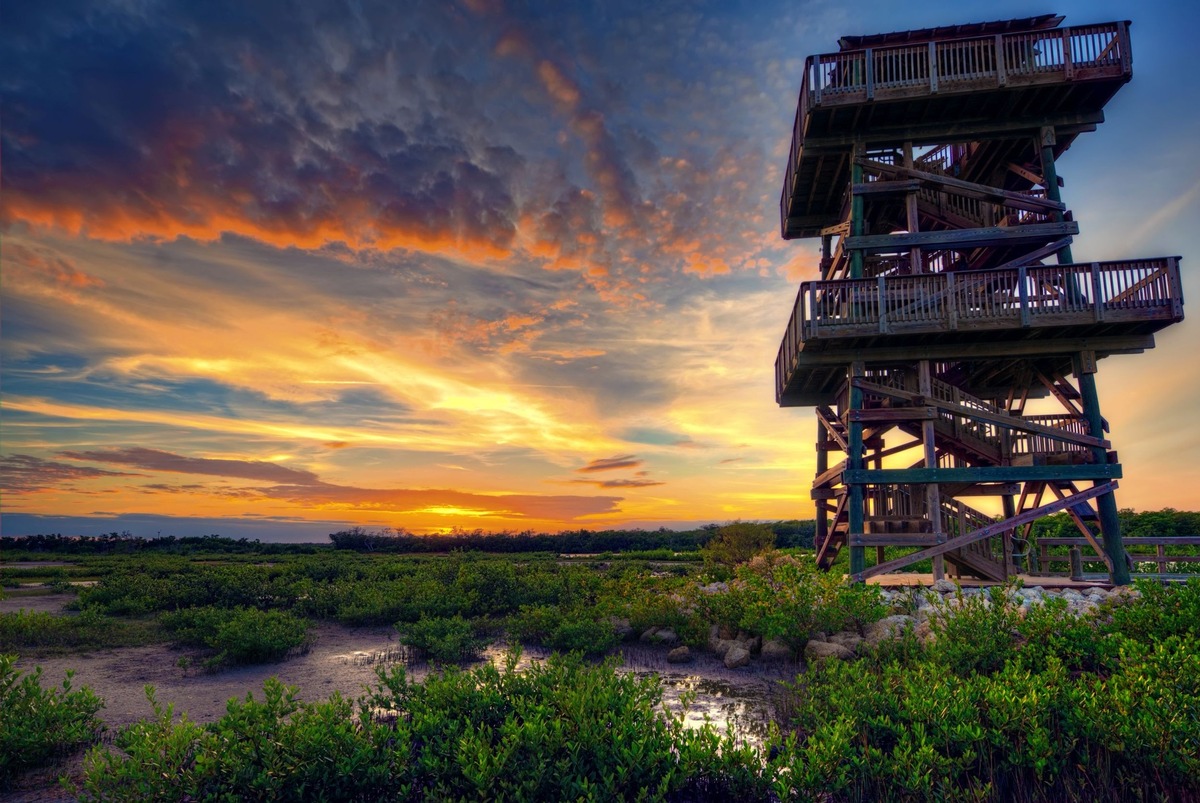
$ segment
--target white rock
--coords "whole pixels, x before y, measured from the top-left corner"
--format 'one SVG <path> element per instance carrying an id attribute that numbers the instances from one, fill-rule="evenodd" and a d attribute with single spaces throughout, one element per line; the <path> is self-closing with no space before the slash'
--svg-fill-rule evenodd
<path id="1" fill-rule="evenodd" d="M 726 668 L 732 669 L 747 665 L 750 661 L 751 657 L 749 651 L 739 646 L 732 646 L 724 657 L 724 664 Z"/>
<path id="2" fill-rule="evenodd" d="M 902 615 L 893 615 L 867 625 L 865 629 L 865 640 L 873 646 L 886 639 L 897 638 L 907 629 L 914 627 L 915 621 L 912 616 Z"/>
<path id="3" fill-rule="evenodd" d="M 853 657 L 853 653 L 842 645 L 830 642 L 810 641 L 806 646 L 804 652 L 805 661 L 811 665 L 819 663 L 829 659 L 848 660 Z"/>

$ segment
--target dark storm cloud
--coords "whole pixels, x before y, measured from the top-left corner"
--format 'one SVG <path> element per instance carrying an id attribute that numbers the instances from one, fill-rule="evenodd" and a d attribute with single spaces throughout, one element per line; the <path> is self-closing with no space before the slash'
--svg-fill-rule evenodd
<path id="1" fill-rule="evenodd" d="M 311 472 L 292 469 L 271 462 L 224 459 L 193 458 L 158 450 L 139 447 L 130 447 L 122 449 L 90 451 L 63 451 L 58 454 L 69 459 L 132 466 L 150 471 L 229 477 L 279 483 L 319 483 L 317 476 Z"/>
<path id="2" fill-rule="evenodd" d="M 5 219 L 47 224 L 104 238 L 193 236 L 209 240 L 228 230 L 273 243 L 314 247 L 338 240 L 356 246 L 501 254 L 511 245 L 516 209 L 509 186 L 523 162 L 514 151 L 493 144 L 477 148 L 470 141 L 487 122 L 471 115 L 473 85 L 452 70 L 457 54 L 428 31 L 455 32 L 457 13 L 449 6 L 408 13 L 393 4 L 367 3 L 359 16 L 348 7 L 325 16 L 300 3 L 177 4 L 123 8 L 106 3 L 6 20 L 2 66 L 5 101 Z"/>
<path id="3" fill-rule="evenodd" d="M 17 454 L 0 458 L 0 486 L 5 492 L 24 493 L 56 488 L 73 488 L 75 481 L 111 477 L 131 477 L 144 475 L 126 472 L 111 471 L 85 466 L 80 466 L 48 460 L 24 454 Z"/>

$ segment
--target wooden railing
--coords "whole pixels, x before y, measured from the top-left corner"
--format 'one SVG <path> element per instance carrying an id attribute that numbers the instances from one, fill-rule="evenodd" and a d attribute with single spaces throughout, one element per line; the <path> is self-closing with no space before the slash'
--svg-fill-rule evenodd
<path id="1" fill-rule="evenodd" d="M 903 95 L 915 87 L 928 92 L 948 92 L 957 89 L 977 89 L 982 82 L 999 87 L 1014 83 L 1031 83 L 1043 78 L 1062 80 L 1129 74 L 1133 69 L 1126 21 L 1089 26 L 1078 26 L 1037 31 L 973 37 L 824 54 L 807 58 L 799 112 L 803 115 L 816 106 L 874 100 L 901 89 Z"/>
<path id="2" fill-rule="evenodd" d="M 1157 574 L 1166 574 L 1170 564 L 1195 563 L 1200 562 L 1200 536 L 1163 536 L 1159 537 L 1132 537 L 1123 539 L 1124 547 L 1135 565 L 1142 563 L 1153 563 Z M 1103 563 L 1104 559 L 1094 553 L 1086 538 L 1039 538 L 1037 542 L 1039 572 L 1048 574 L 1053 563 L 1070 563 L 1070 554 L 1055 554 L 1050 552 L 1051 547 L 1080 547 L 1082 554 L 1082 562 L 1087 563 Z M 1193 554 L 1181 555 L 1167 553 L 1167 549 L 1188 547 Z M 1144 551 L 1153 547 L 1154 553 Z"/>
<path id="3" fill-rule="evenodd" d="M 793 192 L 806 118 L 814 108 L 925 94 L 977 90 L 981 88 L 1127 76 L 1132 73 L 1132 59 L 1127 21 L 1090 25 L 840 52 L 813 56 L 806 60 L 780 204 L 783 221 L 787 221 L 789 200 Z"/>
<path id="4" fill-rule="evenodd" d="M 785 389 L 805 341 L 906 333 L 922 333 L 1072 325 L 1107 322 L 1182 319 L 1182 295 L 1177 256 L 1152 259 L 1014 268 L 802 283 L 778 352 L 776 363 L 777 393 Z"/>

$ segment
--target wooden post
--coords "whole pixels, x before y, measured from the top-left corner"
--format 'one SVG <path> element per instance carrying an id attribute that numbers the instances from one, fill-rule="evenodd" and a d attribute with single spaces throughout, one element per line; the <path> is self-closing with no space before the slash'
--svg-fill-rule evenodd
<path id="1" fill-rule="evenodd" d="M 942 525 L 940 486 L 935 482 L 926 485 L 926 506 L 932 532 L 938 535 L 938 543 L 943 543 L 945 538 L 945 529 Z M 922 424 L 922 433 L 924 456 L 925 468 L 937 468 L 937 462 L 935 438 L 935 421 L 926 419 Z M 932 397 L 932 377 L 930 360 L 920 360 L 918 368 L 919 393 L 926 398 Z M 935 580 L 945 579 L 944 558 L 939 554 L 932 559 L 932 572 Z"/>
<path id="2" fill-rule="evenodd" d="M 1057 202 L 1062 203 L 1061 195 L 1055 166 L 1054 147 L 1056 143 L 1056 136 L 1054 128 L 1049 126 L 1041 128 L 1039 140 L 1043 178 L 1048 199 Z M 1057 252 L 1058 264 L 1070 264 L 1074 262 L 1071 248 L 1068 244 Z M 1055 222 L 1062 223 L 1065 219 L 1064 213 L 1060 210 L 1054 210 L 1053 215 Z"/>
<path id="3" fill-rule="evenodd" d="M 1082 553 L 1078 546 L 1073 546 L 1069 548 L 1070 571 L 1070 577 L 1072 580 L 1079 581 L 1083 579 Z"/>
<path id="4" fill-rule="evenodd" d="M 864 486 L 860 483 L 849 485 L 848 516 L 849 536 L 864 532 Z M 848 469 L 863 469 L 863 424 L 852 417 L 848 424 L 848 450 L 846 465 Z M 849 374 L 849 411 L 860 410 L 863 406 L 863 391 L 854 385 L 854 379 L 862 377 L 866 369 L 863 361 L 856 361 L 851 364 Z M 865 568 L 865 547 L 850 545 L 850 574 L 854 575 L 862 572 Z"/>
<path id="5" fill-rule="evenodd" d="M 909 233 L 917 233 L 919 229 L 918 204 L 917 191 L 906 193 L 905 199 L 906 211 L 906 226 Z M 923 273 L 922 253 L 920 246 L 915 246 L 910 249 L 910 269 L 912 273 L 917 274 Z M 903 144 L 903 153 L 904 167 L 908 169 L 914 169 L 913 144 L 909 140 Z"/>
<path id="6" fill-rule="evenodd" d="M 815 537 L 813 547 L 818 552 L 829 537 L 829 527 L 827 517 L 828 508 L 825 499 L 817 499 L 816 504 Z M 821 477 L 828 469 L 828 461 L 829 439 L 822 422 L 818 419 L 817 423 L 816 462 L 816 476 Z"/>
<path id="7" fill-rule="evenodd" d="M 1110 491 L 1095 499 L 1103 540 L 1104 549 L 1111 562 L 1111 580 L 1114 585 L 1128 585 L 1131 580 L 1121 536 L 1118 512 L 1114 494 Z M 1076 372 L 1085 417 L 1088 422 L 1089 432 L 1093 437 L 1103 438 L 1103 422 L 1094 375 L 1095 369 L 1095 356 L 1089 352 L 1081 352 L 1077 358 Z M 1107 451 L 1102 447 L 1092 447 L 1093 462 L 1101 465 L 1107 463 Z M 1096 481 L 1095 485 L 1104 484 Z"/>
<path id="8" fill-rule="evenodd" d="M 861 236 L 865 233 L 864 214 L 864 200 L 862 196 L 851 193 L 852 197 L 851 204 L 850 235 Z M 863 182 L 863 169 L 858 159 L 864 155 L 865 149 L 861 141 L 854 144 L 851 172 L 851 186 Z M 864 267 L 864 252 L 860 249 L 855 249 L 850 252 L 850 279 L 863 279 Z"/>

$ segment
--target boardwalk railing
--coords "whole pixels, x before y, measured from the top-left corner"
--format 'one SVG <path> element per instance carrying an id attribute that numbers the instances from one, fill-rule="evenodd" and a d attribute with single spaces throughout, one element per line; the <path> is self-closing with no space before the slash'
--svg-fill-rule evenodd
<path id="1" fill-rule="evenodd" d="M 777 399 L 787 386 L 805 341 L 897 334 L 910 334 L 1182 319 L 1182 293 L 1177 256 L 1163 258 L 895 276 L 861 279 L 805 282 L 801 285 L 776 359 Z"/>
<path id="2" fill-rule="evenodd" d="M 1123 539 L 1123 543 L 1134 564 L 1154 564 L 1158 575 L 1167 574 L 1172 564 L 1200 563 L 1200 536 L 1162 536 L 1158 537 L 1132 537 Z M 1085 538 L 1041 538 L 1037 540 L 1038 554 L 1038 567 L 1041 574 L 1049 574 L 1051 565 L 1055 563 L 1070 563 L 1069 553 L 1057 554 L 1051 553 L 1051 547 L 1080 547 L 1083 563 L 1104 563 L 1103 558 L 1095 555 Z M 1189 548 L 1190 555 L 1168 554 L 1167 548 L 1177 551 L 1181 548 Z"/>
<path id="3" fill-rule="evenodd" d="M 812 56 L 807 59 L 792 136 L 781 207 L 785 221 L 808 113 L 815 108 L 988 88 L 1127 76 L 1133 71 L 1128 22 L 1122 21 L 1089 26 L 1080 26 L 848 51 Z"/>

